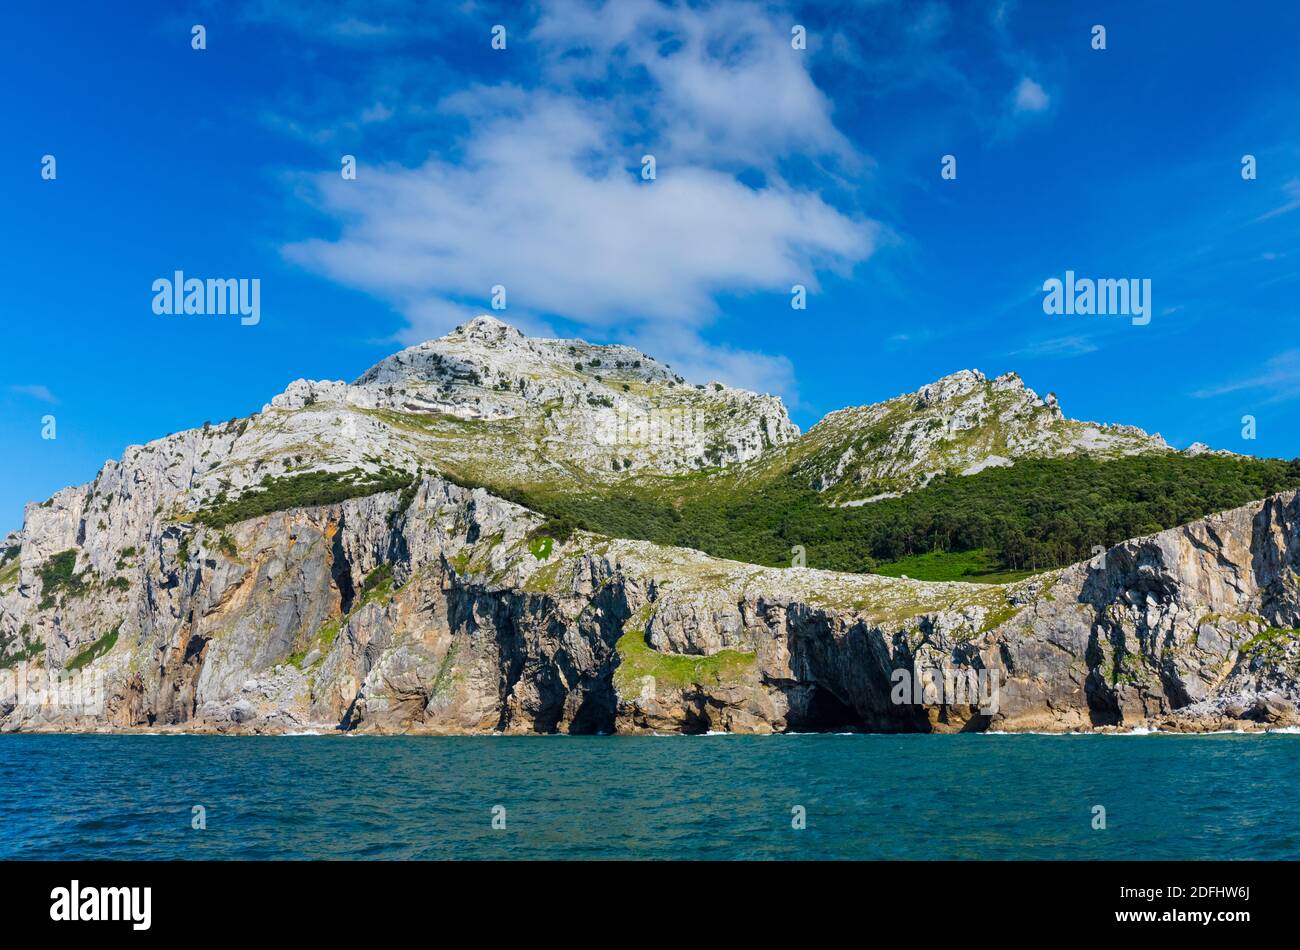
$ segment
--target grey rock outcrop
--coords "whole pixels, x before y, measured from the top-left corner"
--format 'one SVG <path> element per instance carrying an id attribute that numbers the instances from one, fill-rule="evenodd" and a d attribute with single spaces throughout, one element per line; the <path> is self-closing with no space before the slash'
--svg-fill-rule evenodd
<path id="1" fill-rule="evenodd" d="M 171 525 L 154 534 L 140 556 L 137 585 L 112 599 L 69 597 L 49 616 L 35 610 L 47 667 L 60 670 L 106 627 L 116 631 L 114 645 L 84 669 L 104 676 L 104 709 L 95 715 L 21 702 L 18 687 L 0 688 L 0 721 L 5 729 L 165 728 L 209 731 L 623 732 L 837 730 L 905 731 L 1254 728 L 1296 724 L 1300 693 L 1300 503 L 1295 492 L 1112 548 L 1103 558 L 1004 587 L 922 582 L 794 568 L 768 569 L 715 559 L 693 551 L 578 534 L 543 555 L 530 535 L 542 519 L 517 505 L 430 477 L 411 494 L 395 492 L 252 518 L 221 533 L 199 525 L 182 545 Z"/>
<path id="2" fill-rule="evenodd" d="M 1078 421 L 1064 417 L 1054 393 L 1042 399 L 1013 372 L 991 379 L 976 370 L 962 370 L 910 393 L 874 405 L 847 408 L 830 413 L 801 439 L 795 473 L 840 505 L 852 505 L 917 489 L 942 472 L 975 474 L 992 465 L 1008 465 L 1019 459 L 1085 455 L 1096 458 L 1174 451 L 1162 438 L 1132 426 Z"/>

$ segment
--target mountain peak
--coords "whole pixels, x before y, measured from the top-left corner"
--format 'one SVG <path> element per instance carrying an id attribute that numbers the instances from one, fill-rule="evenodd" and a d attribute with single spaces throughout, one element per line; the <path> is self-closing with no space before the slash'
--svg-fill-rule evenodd
<path id="1" fill-rule="evenodd" d="M 988 380 L 980 370 L 964 369 L 940 379 L 919 389 L 916 394 L 918 405 L 927 406 L 947 401 L 967 395 L 982 386 Z"/>
<path id="2" fill-rule="evenodd" d="M 987 468 L 1010 465 L 1021 458 L 1049 458 L 1081 454 L 1103 458 L 1172 450 L 1163 439 L 1131 426 L 1097 424 L 1064 418 L 1054 393 L 1042 398 L 1012 371 L 991 379 L 977 369 L 962 369 L 906 394 L 875 404 L 832 412 L 807 434 L 809 447 L 798 467 L 815 488 L 841 504 L 856 504 L 917 489 L 939 473 L 975 474 Z"/>
<path id="3" fill-rule="evenodd" d="M 360 414 L 426 434 L 443 433 L 448 441 L 432 447 L 447 461 L 479 466 L 497 476 L 507 471 L 557 478 L 624 478 L 629 473 L 670 475 L 747 461 L 800 436 L 780 398 L 716 384 L 693 387 L 664 364 L 629 346 L 532 337 L 486 313 L 460 325 L 445 335 L 399 351 L 375 364 L 352 383 L 299 380 L 273 399 L 266 409 Z M 473 440 L 460 441 L 466 430 L 450 419 L 487 424 Z M 405 444 L 385 452 L 371 445 L 371 456 L 392 457 L 415 444 L 404 436 Z M 385 434 L 379 442 L 394 442 Z"/>
<path id="4" fill-rule="evenodd" d="M 443 338 L 458 337 L 481 340 L 490 343 L 494 343 L 507 339 L 525 340 L 525 335 L 513 326 L 489 315 L 482 314 L 457 327 Z"/>

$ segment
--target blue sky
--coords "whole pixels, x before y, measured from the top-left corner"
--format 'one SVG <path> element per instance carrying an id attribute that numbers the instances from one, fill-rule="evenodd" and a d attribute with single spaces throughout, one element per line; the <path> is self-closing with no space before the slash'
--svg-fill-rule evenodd
<path id="1" fill-rule="evenodd" d="M 1183 446 L 1197 440 L 1256 455 L 1300 456 L 1300 318 L 1300 56 L 1300 8 L 1289 2 L 905 2 L 667 5 L 651 2 L 434 5 L 376 0 L 328 5 L 269 2 L 214 4 L 20 4 L 8 11 L 0 62 L 8 90 L 2 165 L 6 345 L 0 353 L 0 531 L 19 526 L 23 504 L 87 479 L 128 444 L 257 410 L 295 377 L 350 379 L 401 345 L 436 336 L 487 307 L 492 284 L 508 288 L 507 319 L 529 331 L 640 345 L 698 382 L 715 378 L 782 395 L 805 430 L 831 409 L 885 399 L 962 368 L 1018 373 L 1075 417 L 1137 424 Z M 179 269 L 191 276 L 260 278 L 262 321 L 153 314 L 151 283 Z M 1042 282 L 1069 269 L 1083 276 L 1152 280 L 1153 320 L 1044 315 Z M 810 288 L 807 310 L 789 307 L 791 284 Z M 193 23 L 207 27 L 207 50 L 190 49 Z M 657 179 L 641 181 L 641 156 L 655 155 Z M 940 178 L 942 155 L 957 156 L 957 179 Z M 339 175 L 342 155 L 357 156 L 357 180 Z M 1258 178 L 1242 180 L 1242 155 L 1257 156 Z M 1092 25 L 1106 26 L 1106 50 L 1090 48 Z M 1257 440 L 1241 439 L 1244 414 L 1257 417 Z M 40 438 L 44 415 L 57 417 L 57 440 Z M 792 25 L 806 27 L 807 49 L 791 49 Z M 490 48 L 493 25 L 506 26 L 506 50 Z M 45 154 L 56 156 L 57 179 L 40 177 Z"/>

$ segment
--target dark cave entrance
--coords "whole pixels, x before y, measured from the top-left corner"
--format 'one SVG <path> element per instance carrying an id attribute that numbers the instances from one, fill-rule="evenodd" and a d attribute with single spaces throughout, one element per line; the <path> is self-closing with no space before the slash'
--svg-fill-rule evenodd
<path id="1" fill-rule="evenodd" d="M 816 685 L 806 685 L 798 688 L 802 694 L 796 704 L 792 695 L 790 713 L 787 719 L 787 731 L 800 732 L 866 732 L 866 724 L 856 710 L 824 686 Z"/>

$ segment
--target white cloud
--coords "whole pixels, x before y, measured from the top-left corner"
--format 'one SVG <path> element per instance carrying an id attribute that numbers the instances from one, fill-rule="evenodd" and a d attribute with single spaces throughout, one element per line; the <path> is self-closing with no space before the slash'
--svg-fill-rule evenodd
<path id="1" fill-rule="evenodd" d="M 45 385 L 35 384 L 17 384 L 9 386 L 10 391 L 21 395 L 25 395 L 38 400 L 52 404 L 57 404 L 58 400 Z"/>
<path id="2" fill-rule="evenodd" d="M 273 25 L 291 30 L 301 35 L 348 46 L 360 46 L 398 44 L 414 36 L 437 36 L 438 18 L 429 16 L 418 4 L 412 4 L 406 0 L 342 0 L 326 5 L 309 0 L 250 0 L 234 10 L 223 12 L 223 19 L 233 16 L 246 22 L 258 25 Z"/>
<path id="3" fill-rule="evenodd" d="M 617 166 L 588 167 L 586 150 L 598 142 L 601 127 L 563 101 L 537 99 L 527 115 L 484 126 L 459 165 L 433 159 L 415 170 L 392 166 L 371 169 L 351 182 L 329 173 L 314 179 L 319 205 L 342 220 L 342 233 L 336 241 L 312 240 L 287 247 L 288 256 L 345 283 L 384 295 L 403 306 L 432 296 L 487 301 L 492 285 L 505 285 L 511 304 L 600 326 L 642 319 L 695 323 L 714 314 L 713 294 L 722 291 L 787 291 L 794 281 L 817 287 L 816 267 L 843 267 L 871 253 L 876 227 L 844 216 L 813 194 L 777 185 L 756 191 L 725 173 L 697 167 L 667 170 L 653 183 Z"/>
<path id="4" fill-rule="evenodd" d="M 381 122 L 386 121 L 394 115 L 394 110 L 382 103 L 377 102 L 363 111 L 361 117 L 361 122 Z"/>
<path id="5" fill-rule="evenodd" d="M 1012 351 L 1010 355 L 1037 358 L 1071 357 L 1089 354 L 1097 351 L 1099 347 L 1092 339 L 1081 335 L 1072 335 L 1063 337 L 1038 341 Z"/>
<path id="6" fill-rule="evenodd" d="M 285 247 L 287 257 L 338 282 L 366 290 L 392 303 L 409 321 L 403 340 L 426 339 L 485 309 L 494 284 L 506 287 L 509 307 L 499 315 L 529 331 L 560 317 L 667 357 L 680 372 L 791 394 L 790 362 L 763 354 L 708 346 L 700 333 L 718 314 L 718 294 L 773 293 L 785 300 L 794 282 L 817 292 L 821 272 L 846 273 L 873 252 L 880 229 L 875 222 L 840 211 L 813 191 L 793 187 L 780 175 L 778 157 L 797 154 L 834 166 L 857 167 L 861 161 L 831 122 L 830 107 L 788 41 L 788 26 L 747 3 L 727 3 L 701 11 L 632 0 L 578 15 L 569 3 L 556 4 L 543 16 L 531 41 L 546 44 L 547 81 L 534 89 L 503 85 L 459 90 L 439 103 L 441 115 L 464 122 L 468 131 L 449 157 L 433 155 L 417 167 L 371 164 L 352 182 L 331 173 L 306 179 L 311 200 L 340 224 L 336 238 L 303 240 Z M 657 158 L 657 181 L 641 181 L 639 158 L 648 150 Z M 736 172 L 763 169 L 762 187 L 741 182 Z"/>
<path id="7" fill-rule="evenodd" d="M 1258 223 L 1295 210 L 1300 207 L 1300 178 L 1294 178 L 1287 181 L 1282 187 L 1283 193 L 1287 196 L 1287 200 L 1282 204 L 1255 218 L 1251 223 Z"/>
<path id="8" fill-rule="evenodd" d="M 926 328 L 918 328 L 914 327 L 904 332 L 897 332 L 887 337 L 883 344 L 884 349 L 891 352 L 909 348 L 913 348 L 929 342 L 935 338 L 937 334 L 934 330 Z"/>
<path id="9" fill-rule="evenodd" d="M 1050 98 L 1041 85 L 1027 77 L 1022 77 L 1014 92 L 1014 112 L 1019 113 L 1038 113 L 1046 110 L 1050 104 Z"/>
<path id="10" fill-rule="evenodd" d="M 651 82 L 627 94 L 625 119 L 634 119 L 634 111 L 646 111 L 661 119 L 645 129 L 647 147 L 672 161 L 734 162 L 770 166 L 773 160 L 796 152 L 828 156 L 855 167 L 859 159 L 849 142 L 833 125 L 831 101 L 816 87 L 807 69 L 808 52 L 792 49 L 790 31 L 793 20 L 768 15 L 762 7 L 746 2 L 726 2 L 699 8 L 665 6 L 653 0 L 621 0 L 596 7 L 581 0 L 552 0 L 529 40 L 546 44 L 547 75 L 556 82 L 616 80 L 615 87 L 644 74 Z"/>
<path id="11" fill-rule="evenodd" d="M 797 403 L 795 379 L 793 366 L 788 357 L 707 344 L 693 333 L 681 334 L 659 330 L 652 327 L 629 338 L 629 343 L 671 365 L 674 372 L 696 382 L 720 381 L 755 391 L 782 395 Z"/>
<path id="12" fill-rule="evenodd" d="M 1241 392 L 1264 391 L 1258 393 L 1262 398 L 1261 404 L 1270 404 L 1287 401 L 1300 397 L 1300 349 L 1291 349 L 1274 356 L 1265 362 L 1260 372 L 1248 377 L 1195 391 L 1191 394 L 1196 398 L 1211 398 Z"/>

